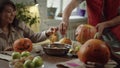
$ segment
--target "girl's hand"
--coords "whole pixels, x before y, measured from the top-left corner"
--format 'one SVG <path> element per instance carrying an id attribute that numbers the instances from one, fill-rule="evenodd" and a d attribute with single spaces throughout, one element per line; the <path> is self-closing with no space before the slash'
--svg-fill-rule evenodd
<path id="1" fill-rule="evenodd" d="M 48 37 L 52 35 L 53 34 L 54 34 L 58 31 L 58 27 L 53 27 L 49 28 L 46 32 L 46 34 Z"/>
<path id="2" fill-rule="evenodd" d="M 56 39 L 58 38 L 56 34 L 58 33 L 55 33 L 59 30 L 58 29 L 57 27 L 51 27 L 48 31 L 47 29 L 46 35 L 50 38 L 48 39 L 52 42 L 50 43 L 53 43 L 58 40 Z"/>

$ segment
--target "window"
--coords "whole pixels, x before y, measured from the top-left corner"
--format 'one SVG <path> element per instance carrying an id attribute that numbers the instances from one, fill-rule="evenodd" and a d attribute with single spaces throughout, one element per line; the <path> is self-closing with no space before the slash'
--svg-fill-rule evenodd
<path id="1" fill-rule="evenodd" d="M 62 11 L 63 13 L 63 11 L 68 4 L 71 0 L 47 0 L 47 7 L 56 7 L 57 8 L 56 15 L 60 12 Z M 72 15 L 76 15 L 77 13 L 77 8 L 73 10 Z M 63 6 L 61 11 L 61 5 Z M 62 3 L 63 4 L 61 4 L 61 3 Z"/>

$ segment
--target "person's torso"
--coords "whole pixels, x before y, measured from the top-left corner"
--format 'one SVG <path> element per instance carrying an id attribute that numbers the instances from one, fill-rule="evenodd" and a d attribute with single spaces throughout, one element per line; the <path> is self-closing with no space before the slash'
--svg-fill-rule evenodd
<path id="1" fill-rule="evenodd" d="M 12 47 L 15 40 L 20 39 L 18 38 L 23 38 L 24 36 L 24 34 L 22 30 L 20 29 L 15 29 L 15 28 L 11 26 L 10 29 L 9 34 L 8 35 L 4 34 L 4 33 L 0 28 L 0 51 L 5 49 L 7 47 Z"/>
<path id="2" fill-rule="evenodd" d="M 98 24 L 96 23 L 98 23 L 108 20 L 112 19 L 117 16 L 118 16 L 119 12 L 120 0 L 91 0 L 93 1 L 89 0 L 86 0 L 87 4 L 88 19 L 88 23 L 94 26 Z"/>

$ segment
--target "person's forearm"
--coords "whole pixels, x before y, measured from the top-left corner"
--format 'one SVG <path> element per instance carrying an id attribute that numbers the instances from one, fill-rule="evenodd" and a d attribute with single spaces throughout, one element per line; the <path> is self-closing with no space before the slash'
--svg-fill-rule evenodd
<path id="1" fill-rule="evenodd" d="M 107 22 L 107 27 L 110 27 L 120 24 L 120 16 L 118 16 L 112 19 Z"/>
<path id="2" fill-rule="evenodd" d="M 69 18 L 73 9 L 74 9 L 75 7 L 78 6 L 80 2 L 82 2 L 83 0 L 81 0 L 81 1 L 80 0 L 72 0 L 67 6 L 65 9 L 63 13 L 62 18 L 63 18 L 63 22 L 67 23 L 68 25 Z M 80 2 L 79 2 L 80 1 Z"/>

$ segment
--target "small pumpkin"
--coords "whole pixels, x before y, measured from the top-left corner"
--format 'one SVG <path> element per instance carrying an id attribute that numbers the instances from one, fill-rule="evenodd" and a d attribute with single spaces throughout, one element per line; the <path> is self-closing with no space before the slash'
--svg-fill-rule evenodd
<path id="1" fill-rule="evenodd" d="M 66 44 L 70 44 L 71 46 L 72 42 L 69 38 L 63 37 L 65 38 L 60 39 L 59 42 L 59 43 Z"/>
<path id="2" fill-rule="evenodd" d="M 90 62 L 94 62 L 102 64 L 106 64 L 108 61 L 110 57 L 110 53 L 109 49 L 106 44 L 106 43 L 98 39 L 91 39 L 87 41 L 80 47 L 80 49 L 77 53 L 79 59 L 85 63 L 87 63 L 89 61 Z"/>
<path id="3" fill-rule="evenodd" d="M 30 39 L 26 38 L 22 38 L 18 39 L 14 42 L 13 47 L 14 51 L 21 52 L 26 51 L 30 51 L 28 52 L 32 51 L 32 47 L 33 49 L 32 45 L 32 41 Z"/>
<path id="4" fill-rule="evenodd" d="M 82 24 L 78 26 L 75 33 L 76 37 L 76 40 L 82 44 L 84 43 L 88 40 L 94 38 L 94 36 L 97 32 L 97 30 L 94 26 L 87 24 Z"/>

